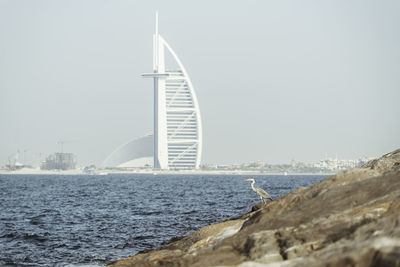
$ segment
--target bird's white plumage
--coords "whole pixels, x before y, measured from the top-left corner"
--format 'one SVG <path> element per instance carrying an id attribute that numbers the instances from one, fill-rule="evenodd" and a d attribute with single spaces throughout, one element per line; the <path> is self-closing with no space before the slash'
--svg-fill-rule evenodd
<path id="1" fill-rule="evenodd" d="M 253 178 L 249 178 L 244 180 L 245 181 L 249 181 L 253 182 L 251 184 L 252 190 L 256 192 L 260 197 L 263 202 L 265 202 L 265 199 L 268 199 L 272 201 L 272 199 L 271 197 L 267 192 L 260 188 L 254 187 L 255 181 L 255 179 Z"/>

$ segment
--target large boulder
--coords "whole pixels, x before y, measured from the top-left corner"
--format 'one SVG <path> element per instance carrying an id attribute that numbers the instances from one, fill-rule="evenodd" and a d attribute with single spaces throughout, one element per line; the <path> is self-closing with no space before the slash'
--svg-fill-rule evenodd
<path id="1" fill-rule="evenodd" d="M 268 203 L 256 205 L 251 212 L 235 219 L 205 227 L 193 234 L 149 252 L 141 253 L 127 259 L 114 262 L 109 266 L 278 266 L 400 266 L 400 149 L 399 149 L 361 167 L 349 170 L 327 178 L 311 187 L 297 189 L 285 196 Z"/>

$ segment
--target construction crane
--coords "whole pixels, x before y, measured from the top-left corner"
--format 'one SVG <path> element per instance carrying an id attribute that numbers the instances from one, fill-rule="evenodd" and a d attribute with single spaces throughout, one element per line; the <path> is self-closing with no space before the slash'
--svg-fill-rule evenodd
<path id="1" fill-rule="evenodd" d="M 59 144 L 61 148 L 61 153 L 64 153 L 64 149 L 63 148 L 65 143 L 70 143 L 75 141 L 70 141 L 72 140 L 69 141 L 61 140 L 56 142 L 58 143 L 56 144 Z"/>

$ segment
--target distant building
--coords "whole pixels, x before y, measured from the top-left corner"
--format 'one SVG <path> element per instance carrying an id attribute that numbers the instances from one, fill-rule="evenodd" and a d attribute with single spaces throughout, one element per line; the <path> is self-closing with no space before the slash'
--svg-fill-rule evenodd
<path id="1" fill-rule="evenodd" d="M 180 60 L 167 42 L 158 33 L 158 16 L 156 16 L 156 30 L 154 35 L 153 50 L 153 73 L 142 74 L 145 77 L 149 77 L 154 79 L 154 168 L 168 170 L 191 169 L 199 169 L 202 151 L 202 127 L 199 108 L 194 88 L 186 71 Z M 165 53 L 169 53 L 177 64 L 178 68 L 174 70 L 167 70 L 165 65 Z"/>
<path id="2" fill-rule="evenodd" d="M 199 107 L 194 88 L 188 75 L 182 63 L 170 46 L 158 33 L 158 16 L 156 16 L 156 30 L 153 38 L 153 72 L 144 74 L 142 76 L 154 79 L 154 134 L 139 138 L 132 141 L 119 147 L 107 157 L 101 166 L 108 168 L 151 168 L 165 170 L 174 170 L 199 169 L 202 152 L 202 127 Z M 174 66 L 170 69 L 166 68 L 165 55 L 172 56 Z"/>
<path id="3" fill-rule="evenodd" d="M 42 162 L 40 168 L 43 170 L 68 170 L 75 169 L 76 167 L 76 157 L 74 154 L 70 153 L 55 153 L 48 156 L 45 161 Z"/>
<path id="4" fill-rule="evenodd" d="M 19 170 L 25 167 L 25 165 L 19 162 L 13 162 L 15 163 L 10 163 L 6 165 L 6 168 L 9 170 Z"/>
<path id="5" fill-rule="evenodd" d="M 153 163 L 153 136 L 154 135 L 151 134 L 135 139 L 119 147 L 109 155 L 103 163 L 102 166 L 106 168 L 139 168 L 147 166 L 152 167 Z"/>
<path id="6" fill-rule="evenodd" d="M 335 158 L 326 158 L 316 163 L 312 164 L 312 167 L 319 169 L 327 170 L 332 171 L 338 171 L 345 170 L 351 168 L 359 167 L 363 165 L 374 158 L 371 158 L 364 157 L 354 160 L 342 160 Z"/>

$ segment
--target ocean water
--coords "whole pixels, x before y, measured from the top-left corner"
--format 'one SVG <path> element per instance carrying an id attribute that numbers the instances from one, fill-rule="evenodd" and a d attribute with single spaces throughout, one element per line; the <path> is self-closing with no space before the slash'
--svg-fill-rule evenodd
<path id="1" fill-rule="evenodd" d="M 258 195 L 251 190 L 250 183 L 242 181 L 247 175 L 134 175 L 0 175 L 0 266 L 86 266 L 91 265 L 102 266 L 115 260 L 133 255 L 140 251 L 157 247 L 172 238 L 189 234 L 204 226 L 231 218 L 248 212 L 254 204 L 259 202 Z M 282 196 L 297 188 L 311 185 L 323 179 L 324 175 L 308 176 L 297 175 L 293 176 L 255 175 L 256 186 L 264 189 L 274 198 Z"/>

